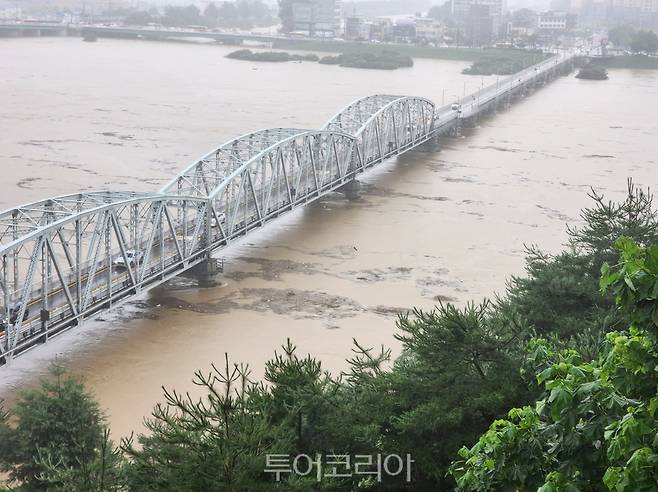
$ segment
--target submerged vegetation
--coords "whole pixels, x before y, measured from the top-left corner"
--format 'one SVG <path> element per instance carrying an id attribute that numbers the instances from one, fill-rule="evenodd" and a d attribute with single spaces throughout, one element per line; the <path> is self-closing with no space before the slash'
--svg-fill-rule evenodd
<path id="1" fill-rule="evenodd" d="M 604 80 L 608 79 L 608 74 L 606 68 L 601 66 L 591 64 L 581 68 L 575 78 L 594 80 Z"/>
<path id="2" fill-rule="evenodd" d="M 429 311 L 415 310 L 399 317 L 397 327 L 403 353 L 394 361 L 388 349 L 364 347 L 355 341 L 348 369 L 340 375 L 328 373 L 317 358 L 301 355 L 289 340 L 266 365 L 263 383 L 253 381 L 248 367 L 229 362 L 195 374 L 194 382 L 205 395 L 199 400 L 169 389 L 146 422 L 147 431 L 113 449 L 98 408 L 79 383 L 58 371 L 38 389 L 20 395 L 12 410 L 0 412 L 0 462 L 18 490 L 110 490 L 211 492 L 229 490 L 348 490 L 571 491 L 619 491 L 654 490 L 658 479 L 658 271 L 658 217 L 650 194 L 629 184 L 627 198 L 615 204 L 592 192 L 592 206 L 582 211 L 583 226 L 568 229 L 568 248 L 554 256 L 534 247 L 527 250 L 526 275 L 512 278 L 500 298 L 459 307 L 444 303 Z M 317 466 L 307 473 L 266 473 L 267 456 L 323 456 L 325 473 L 327 456 L 385 456 L 394 454 L 414 459 L 411 484 L 403 474 L 351 475 L 317 478 Z"/>
<path id="3" fill-rule="evenodd" d="M 335 56 L 327 56 L 320 58 L 314 54 L 292 54 L 285 52 L 272 51 L 258 52 L 254 52 L 248 49 L 240 49 L 225 56 L 228 58 L 242 60 L 262 62 L 281 62 L 300 61 L 318 62 L 329 65 L 339 65 L 343 67 L 374 69 L 384 69 L 391 70 L 403 67 L 409 67 L 413 66 L 413 61 L 411 57 L 401 55 L 397 52 L 385 50 L 377 52 L 370 52 L 343 54 Z"/>
<path id="4" fill-rule="evenodd" d="M 497 55 L 491 54 L 481 56 L 472 63 L 470 67 L 465 68 L 461 73 L 471 75 L 511 75 L 545 59 L 546 56 L 539 51 L 535 52 L 531 51 L 517 52 L 509 49 L 509 53 L 501 54 Z"/>
<path id="5" fill-rule="evenodd" d="M 539 56 L 543 56 L 539 52 L 510 48 L 477 48 L 455 47 L 438 47 L 400 44 L 391 45 L 346 41 L 291 39 L 275 40 L 274 47 L 283 50 L 291 50 L 349 54 L 353 53 L 374 52 L 381 52 L 384 47 L 413 58 L 423 58 L 465 61 L 473 62 L 478 59 L 492 57 L 497 58 L 501 57 L 515 59 L 519 57 L 535 59 Z"/>
<path id="6" fill-rule="evenodd" d="M 409 67 L 413 67 L 413 60 L 410 56 L 402 55 L 395 51 L 384 50 L 377 52 L 345 53 L 335 56 L 326 56 L 320 59 L 320 64 L 339 65 L 343 67 L 371 69 L 394 70 L 398 68 Z"/>
<path id="7" fill-rule="evenodd" d="M 233 59 L 264 62 L 279 62 L 302 61 L 306 61 L 315 62 L 319 61 L 319 57 L 314 54 L 305 54 L 303 55 L 291 54 L 284 52 L 276 52 L 272 51 L 266 52 L 253 52 L 248 49 L 241 49 L 230 53 L 225 57 Z"/>

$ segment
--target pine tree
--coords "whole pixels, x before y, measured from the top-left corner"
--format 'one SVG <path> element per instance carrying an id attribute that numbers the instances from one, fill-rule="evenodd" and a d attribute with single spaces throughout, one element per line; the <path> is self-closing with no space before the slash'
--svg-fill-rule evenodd
<path id="1" fill-rule="evenodd" d="M 96 401 L 86 391 L 83 383 L 80 379 L 67 375 L 62 365 L 55 364 L 50 367 L 50 375 L 42 380 L 37 388 L 20 392 L 17 400 L 10 413 L 2 412 L 0 423 L 0 466 L 4 472 L 8 472 L 10 479 L 20 484 L 24 490 L 44 490 L 58 484 L 48 483 L 44 477 L 48 475 L 50 470 L 46 462 L 56 464 L 60 467 L 74 470 L 93 462 L 104 441 L 104 418 Z"/>

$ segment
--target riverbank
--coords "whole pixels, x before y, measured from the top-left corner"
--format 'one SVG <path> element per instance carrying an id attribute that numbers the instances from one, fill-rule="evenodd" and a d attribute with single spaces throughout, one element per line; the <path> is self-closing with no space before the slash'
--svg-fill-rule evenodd
<path id="1" fill-rule="evenodd" d="M 641 55 L 630 55 L 626 56 L 618 56 L 605 59 L 597 60 L 597 64 L 601 65 L 607 68 L 619 68 L 642 69 L 647 69 L 658 70 L 658 57 L 652 57 Z"/>

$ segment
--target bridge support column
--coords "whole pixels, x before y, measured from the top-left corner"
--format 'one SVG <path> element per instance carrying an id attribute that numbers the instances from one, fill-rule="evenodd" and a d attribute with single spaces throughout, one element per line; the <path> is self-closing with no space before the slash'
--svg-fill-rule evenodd
<path id="1" fill-rule="evenodd" d="M 361 187 L 361 183 L 355 179 L 353 179 L 335 190 L 340 193 L 343 193 L 348 200 L 353 200 L 359 198 L 359 191 Z"/>
<path id="2" fill-rule="evenodd" d="M 0 356 L 0 367 L 4 365 L 4 366 L 8 366 L 11 365 L 13 358 L 13 353 L 14 352 L 6 350 L 8 349 L 8 345 L 1 347 L 7 352 L 4 356 Z M 6 339 L 7 344 L 10 343 Z"/>
<path id="3" fill-rule="evenodd" d="M 449 136 L 455 138 L 457 138 L 461 136 L 462 123 L 462 118 L 460 117 L 462 116 L 458 117 L 455 124 L 450 128 L 449 132 Z"/>
<path id="4" fill-rule="evenodd" d="M 218 274 L 223 272 L 223 260 L 209 257 L 205 260 L 183 273 L 183 276 L 197 280 L 199 287 L 206 288 L 218 285 L 217 276 Z"/>

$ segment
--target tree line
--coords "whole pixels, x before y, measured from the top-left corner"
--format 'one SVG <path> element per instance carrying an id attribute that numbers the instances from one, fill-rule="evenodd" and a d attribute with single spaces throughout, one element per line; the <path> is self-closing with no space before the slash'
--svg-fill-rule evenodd
<path id="1" fill-rule="evenodd" d="M 236 2 L 224 1 L 216 3 L 210 2 L 202 12 L 196 5 L 178 6 L 166 5 L 162 13 L 155 8 L 148 11 L 140 10 L 132 10 L 126 13 L 124 23 L 128 25 L 146 25 L 154 23 L 169 27 L 183 27 L 193 25 L 201 25 L 209 28 L 222 27 L 234 27 L 248 29 L 257 26 L 268 26 L 276 23 L 275 13 L 261 0 L 237 0 Z"/>
<path id="2" fill-rule="evenodd" d="M 629 182 L 626 198 L 614 203 L 591 191 L 592 205 L 581 212 L 582 226 L 567 228 L 568 242 L 564 250 L 553 255 L 533 246 L 526 250 L 526 274 L 512 277 L 500 297 L 460 306 L 441 304 L 429 311 L 415 309 L 397 319 L 397 337 L 404 350 L 394 361 L 389 350 L 354 344 L 347 370 L 340 374 L 328 373 L 317 358 L 301 354 L 289 340 L 266 362 L 264 382 L 253 381 L 248 366 L 232 363 L 227 356 L 207 371 L 196 371 L 193 382 L 205 391 L 200 400 L 165 388 L 164 399 L 146 420 L 147 431 L 117 445 L 111 442 L 101 410 L 80 381 L 57 366 L 39 388 L 23 391 L 12 408 L 0 412 L 0 466 L 17 490 L 141 491 L 376 490 L 543 491 L 654 491 L 658 478 L 658 222 L 652 195 Z M 409 484 L 403 476 L 323 478 L 285 474 L 279 481 L 265 471 L 266 455 L 408 455 L 413 457 L 413 480 Z"/>
<path id="3" fill-rule="evenodd" d="M 636 30 L 630 26 L 618 26 L 608 31 L 608 40 L 619 47 L 627 48 L 634 53 L 642 53 L 655 54 L 658 50 L 658 36 L 655 32 L 647 30 Z"/>

